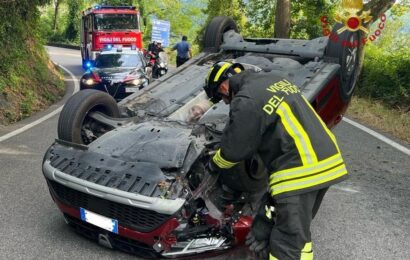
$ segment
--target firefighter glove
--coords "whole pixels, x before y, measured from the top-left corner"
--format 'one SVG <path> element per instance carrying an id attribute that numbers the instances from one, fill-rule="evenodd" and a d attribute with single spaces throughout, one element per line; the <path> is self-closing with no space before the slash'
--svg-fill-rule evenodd
<path id="1" fill-rule="evenodd" d="M 257 240 L 253 232 L 254 231 L 250 231 L 246 238 L 245 244 L 249 247 L 249 250 L 255 253 L 257 257 L 263 259 L 267 259 L 270 251 L 269 244 L 269 240 Z"/>

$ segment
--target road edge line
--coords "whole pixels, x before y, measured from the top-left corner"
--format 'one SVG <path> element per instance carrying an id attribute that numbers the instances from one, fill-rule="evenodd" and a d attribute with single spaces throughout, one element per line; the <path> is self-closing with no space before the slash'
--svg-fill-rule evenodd
<path id="1" fill-rule="evenodd" d="M 410 156 L 410 149 L 409 149 L 402 145 L 380 134 L 375 131 L 370 129 L 365 126 L 358 123 L 352 120 L 345 117 L 342 120 L 354 126 L 367 133 L 389 145 L 402 152 Z"/>
<path id="2" fill-rule="evenodd" d="M 6 134 L 2 136 L 0 136 L 0 142 L 4 141 L 19 134 L 24 132 L 29 129 L 41 123 L 55 115 L 61 111 L 64 105 L 62 105 L 56 109 L 48 114 L 24 126 L 18 129 Z M 69 74 L 74 83 L 74 89 L 73 94 L 79 91 L 79 82 L 73 73 L 63 66 L 56 63 L 55 64 L 61 68 Z"/>

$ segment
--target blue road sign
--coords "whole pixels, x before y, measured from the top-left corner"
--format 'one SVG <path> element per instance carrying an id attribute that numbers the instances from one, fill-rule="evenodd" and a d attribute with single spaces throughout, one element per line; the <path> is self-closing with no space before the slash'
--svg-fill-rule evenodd
<path id="1" fill-rule="evenodd" d="M 163 47 L 168 47 L 169 45 L 170 27 L 170 23 L 169 21 L 161 20 L 154 19 L 152 22 L 152 32 L 151 41 L 157 41 L 161 42 Z"/>

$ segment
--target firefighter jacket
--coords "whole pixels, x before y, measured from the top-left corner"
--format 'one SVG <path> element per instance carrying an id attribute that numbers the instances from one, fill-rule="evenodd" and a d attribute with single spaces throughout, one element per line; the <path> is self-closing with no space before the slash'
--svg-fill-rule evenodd
<path id="1" fill-rule="evenodd" d="M 269 72 L 256 72 L 245 71 L 230 78 L 229 83 L 235 94 L 230 105 L 229 121 L 224 129 L 220 148 L 212 158 L 211 163 L 221 169 L 230 168 L 241 161 L 251 158 L 255 153 L 259 154 L 270 174 L 270 193 L 275 198 L 285 197 L 324 188 L 344 180 L 347 176 L 347 171 L 335 138 L 327 127 L 308 102 L 301 94 L 299 88 L 280 75 Z"/>

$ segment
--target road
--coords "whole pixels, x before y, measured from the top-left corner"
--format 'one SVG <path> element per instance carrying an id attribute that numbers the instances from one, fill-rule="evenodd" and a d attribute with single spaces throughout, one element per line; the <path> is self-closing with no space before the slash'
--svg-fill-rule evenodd
<path id="1" fill-rule="evenodd" d="M 331 188 L 325 197 L 321 208 L 312 226 L 313 239 L 316 259 L 410 259 L 410 156 L 371 136 L 346 122 L 342 122 L 334 129 L 350 174 L 350 179 Z M 0 199 L 1 207 L 0 218 L 2 225 L 0 235 L 0 259 L 137 259 L 133 256 L 104 248 L 74 233 L 65 223 L 62 216 L 50 197 L 41 169 L 42 158 L 44 153 L 56 136 L 58 114 L 20 134 L 0 142 Z M 79 51 L 49 47 L 48 52 L 53 60 L 67 68 L 78 78 L 82 75 Z M 0 136 L 38 118 L 47 111 L 28 120 L 0 131 Z M 239 251 L 228 257 L 242 259 L 251 259 Z M 228 258 L 223 256 L 217 259 Z"/>

